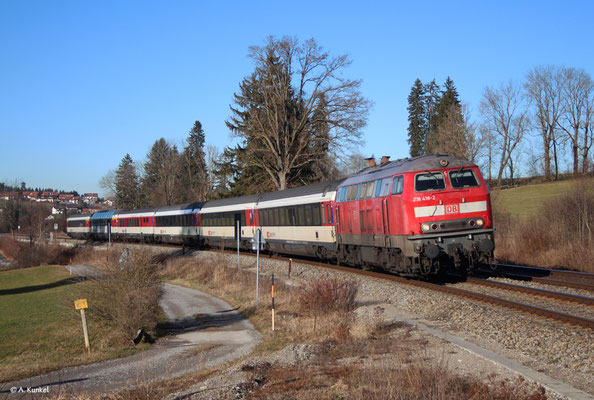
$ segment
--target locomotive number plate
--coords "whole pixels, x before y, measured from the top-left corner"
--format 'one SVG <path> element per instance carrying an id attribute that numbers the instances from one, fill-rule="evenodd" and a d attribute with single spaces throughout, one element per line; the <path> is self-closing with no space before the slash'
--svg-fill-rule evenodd
<path id="1" fill-rule="evenodd" d="M 460 212 L 459 205 L 455 204 L 453 205 L 445 205 L 445 213 L 448 214 L 457 214 Z"/>

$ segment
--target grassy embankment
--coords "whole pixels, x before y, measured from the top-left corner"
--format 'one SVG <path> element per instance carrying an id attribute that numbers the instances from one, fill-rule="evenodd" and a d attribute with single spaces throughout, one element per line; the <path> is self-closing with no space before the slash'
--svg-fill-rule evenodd
<path id="1" fill-rule="evenodd" d="M 496 258 L 506 262 L 546 267 L 564 268 L 594 273 L 594 209 L 594 179 L 590 178 L 522 186 L 503 190 L 492 190 L 493 213 L 496 232 Z"/>
<path id="2" fill-rule="evenodd" d="M 8 270 L 0 273 L 0 382 L 18 379 L 55 370 L 64 367 L 85 364 L 128 355 L 139 350 L 123 342 L 117 346 L 112 327 L 94 317 L 93 302 L 89 304 L 88 317 L 89 331 L 92 350 L 90 355 L 85 351 L 80 313 L 74 309 L 74 300 L 85 296 L 92 283 L 71 275 L 61 266 L 41 266 L 32 268 Z M 141 344 L 141 349 L 149 345 Z"/>
<path id="3" fill-rule="evenodd" d="M 521 186 L 513 188 L 500 190 L 492 189 L 491 192 L 494 210 L 509 213 L 512 218 L 517 219 L 531 217 L 537 215 L 540 209 L 549 201 L 565 193 L 569 193 L 572 188 L 573 180 L 565 180 L 563 181 L 537 184 Z"/>

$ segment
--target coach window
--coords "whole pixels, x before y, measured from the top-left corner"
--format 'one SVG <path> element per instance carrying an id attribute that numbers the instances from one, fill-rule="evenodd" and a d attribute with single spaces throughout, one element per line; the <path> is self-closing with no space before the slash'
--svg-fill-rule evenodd
<path id="1" fill-rule="evenodd" d="M 397 194 L 401 194 L 403 191 L 403 176 L 396 176 L 395 178 L 394 176 L 392 187 L 392 193 L 393 195 Z"/>
<path id="2" fill-rule="evenodd" d="M 331 206 L 330 204 L 326 204 L 326 212 L 327 224 L 332 224 L 332 217 Z"/>
<path id="3" fill-rule="evenodd" d="M 305 209 L 303 205 L 300 205 L 296 207 L 297 225 L 300 226 L 305 226 Z"/>
<path id="4" fill-rule="evenodd" d="M 311 226 L 312 224 L 312 211 L 309 205 L 305 205 L 304 207 L 305 211 L 305 225 L 307 226 Z"/>
<path id="5" fill-rule="evenodd" d="M 312 209 L 313 223 L 313 225 L 318 226 L 322 225 L 321 224 L 321 215 L 320 204 L 318 203 L 311 205 Z"/>

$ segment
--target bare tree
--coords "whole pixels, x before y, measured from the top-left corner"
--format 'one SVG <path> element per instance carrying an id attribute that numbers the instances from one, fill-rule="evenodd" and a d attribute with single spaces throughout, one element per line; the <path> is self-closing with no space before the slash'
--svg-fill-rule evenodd
<path id="1" fill-rule="evenodd" d="M 111 197 L 115 196 L 116 190 L 116 174 L 114 170 L 110 170 L 99 180 L 99 185 L 104 191 L 105 197 Z"/>
<path id="2" fill-rule="evenodd" d="M 481 140 L 476 134 L 476 127 L 470 120 L 470 113 L 467 106 L 463 106 L 453 103 L 449 107 L 442 115 L 439 123 L 434 134 L 430 138 L 431 143 L 427 146 L 432 149 L 432 152 L 449 154 L 458 157 L 468 159 L 474 162 L 481 148 Z"/>
<path id="3" fill-rule="evenodd" d="M 550 66 L 538 66 L 528 73 L 527 77 L 527 81 L 524 85 L 527 95 L 535 109 L 535 122 L 539 129 L 543 142 L 544 172 L 547 179 L 551 177 L 551 146 L 553 151 L 553 159 L 555 166 L 555 179 L 558 179 L 558 156 L 557 154 L 559 142 L 557 132 L 559 122 L 563 108 L 562 101 L 562 90 L 564 77 L 560 67 L 548 65 Z"/>
<path id="4" fill-rule="evenodd" d="M 231 107 L 232 116 L 226 123 L 234 135 L 244 140 L 247 164 L 257 166 L 271 179 L 276 189 L 284 189 L 291 185 L 290 178 L 295 174 L 299 180 L 299 171 L 312 165 L 336 147 L 359 143 L 361 136 L 360 130 L 365 124 L 370 103 L 359 94 L 360 81 L 347 79 L 342 76 L 343 70 L 351 64 L 346 55 L 332 57 L 312 39 L 301 44 L 295 39 L 285 37 L 279 41 L 271 36 L 265 46 L 254 46 L 250 48 L 250 57 L 255 61 L 256 69 L 252 75 L 244 79 L 240 86 L 240 93 L 234 95 L 237 108 Z"/>
<path id="5" fill-rule="evenodd" d="M 560 128 L 565 132 L 569 139 L 571 144 L 573 165 L 573 175 L 579 174 L 579 168 L 580 148 L 582 155 L 582 172 L 587 172 L 587 165 L 588 153 L 593 142 L 590 139 L 591 131 L 590 127 L 591 123 L 594 86 L 590 76 L 585 70 L 570 68 L 563 68 L 562 71 L 564 77 L 562 89 L 562 114 L 558 123 Z"/>
<path id="6" fill-rule="evenodd" d="M 501 186 L 502 179 L 505 169 L 509 168 L 510 176 L 513 182 L 514 164 L 514 154 L 523 138 L 527 128 L 527 111 L 523 103 L 520 89 L 511 81 L 506 84 L 502 84 L 498 89 L 485 88 L 481 105 L 481 113 L 483 117 L 483 131 L 488 133 L 490 137 L 494 138 L 494 150 L 499 153 L 499 165 L 497 177 L 498 186 Z"/>

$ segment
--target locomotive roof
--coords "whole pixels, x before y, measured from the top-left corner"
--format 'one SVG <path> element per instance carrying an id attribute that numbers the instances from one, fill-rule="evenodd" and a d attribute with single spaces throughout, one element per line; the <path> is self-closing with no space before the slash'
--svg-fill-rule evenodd
<path id="1" fill-rule="evenodd" d="M 414 171 L 422 171 L 446 168 L 469 166 L 476 166 L 475 164 L 467 160 L 444 154 L 432 154 L 417 157 L 400 159 L 389 162 L 373 167 L 366 168 L 346 179 L 343 183 L 348 185 L 378 179 L 400 173 L 404 173 Z M 447 161 L 447 167 L 440 164 L 443 161 Z"/>

